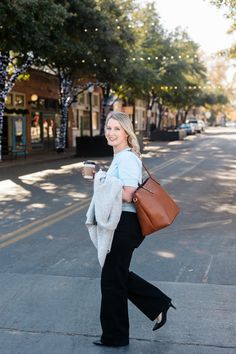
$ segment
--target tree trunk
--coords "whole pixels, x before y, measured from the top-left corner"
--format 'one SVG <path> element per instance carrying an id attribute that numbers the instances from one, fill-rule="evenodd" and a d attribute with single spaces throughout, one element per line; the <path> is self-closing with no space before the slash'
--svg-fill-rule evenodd
<path id="1" fill-rule="evenodd" d="M 56 149 L 58 153 L 60 152 L 64 152 L 64 151 L 66 147 L 67 131 L 68 113 L 68 106 L 65 104 L 61 106 L 60 112 L 60 116 L 58 132 Z"/>
<path id="2" fill-rule="evenodd" d="M 158 103 L 160 104 L 158 104 L 159 112 L 159 119 L 157 129 L 158 130 L 160 131 L 161 129 L 161 125 L 163 116 L 163 112 L 164 108 L 163 104 Z"/>
<path id="3" fill-rule="evenodd" d="M 147 118 L 146 131 L 147 137 L 150 137 L 151 131 L 151 122 L 150 122 L 152 110 L 156 97 L 154 93 L 155 92 L 152 92 L 150 98 L 148 106 L 147 114 Z"/>
<path id="4" fill-rule="evenodd" d="M 10 54 L 7 52 L 4 53 L 0 52 L 0 161 L 2 161 L 2 145 L 3 123 L 3 116 L 5 108 L 5 100 L 9 92 L 10 92 L 19 76 L 22 73 L 30 66 L 33 60 L 33 56 L 32 53 L 29 53 L 25 62 L 20 68 L 15 64 L 14 59 L 16 58 L 11 58 Z M 12 75 L 9 75 L 8 70 L 10 65 L 13 67 L 14 71 Z"/>
<path id="5" fill-rule="evenodd" d="M 190 108 L 189 106 L 185 111 L 184 118 L 184 123 L 186 123 L 187 116 Z"/>
<path id="6" fill-rule="evenodd" d="M 110 96 L 110 85 L 108 84 L 103 87 L 102 86 L 103 93 L 102 106 L 102 110 L 100 124 L 100 135 L 104 135 L 105 133 L 105 124 L 106 118 L 109 112 L 110 112 L 110 108 L 109 101 L 111 97 Z"/>
<path id="7" fill-rule="evenodd" d="M 135 108 L 136 110 L 135 105 L 135 101 L 133 104 L 133 108 L 132 121 L 134 131 L 135 133 Z"/>
<path id="8" fill-rule="evenodd" d="M 1 103 L 0 101 L 0 162 L 2 159 L 3 153 L 2 144 L 3 128 L 3 118 L 5 107 L 5 102 L 4 99 Z"/>
<path id="9" fill-rule="evenodd" d="M 58 153 L 63 152 L 65 151 L 67 138 L 68 116 L 68 114 L 69 108 L 73 100 L 74 96 L 73 90 L 72 81 L 69 75 L 66 75 L 62 70 L 58 70 L 59 76 L 60 99 L 60 115 L 59 126 L 57 132 L 56 149 Z"/>
<path id="10" fill-rule="evenodd" d="M 176 129 L 179 125 L 179 120 L 180 110 L 177 110 L 176 117 L 176 125 L 175 127 Z"/>

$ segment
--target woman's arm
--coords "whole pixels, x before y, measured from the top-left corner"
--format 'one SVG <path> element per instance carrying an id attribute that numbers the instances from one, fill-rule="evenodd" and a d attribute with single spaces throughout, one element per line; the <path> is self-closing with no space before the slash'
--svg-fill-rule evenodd
<path id="1" fill-rule="evenodd" d="M 124 186 L 123 188 L 122 195 L 122 201 L 125 202 L 132 202 L 133 195 L 136 189 L 135 187 Z"/>

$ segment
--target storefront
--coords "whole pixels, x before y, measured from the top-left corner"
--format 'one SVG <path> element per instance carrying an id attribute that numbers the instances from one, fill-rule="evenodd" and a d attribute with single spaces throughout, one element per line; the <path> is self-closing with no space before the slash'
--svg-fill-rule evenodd
<path id="1" fill-rule="evenodd" d="M 86 91 L 82 93 L 78 96 L 77 102 L 72 104 L 73 117 L 72 136 L 73 146 L 77 145 L 76 144 L 76 137 L 83 136 L 90 136 L 90 128 L 92 128 L 92 132 L 93 136 L 99 135 L 100 129 L 100 106 L 101 96 L 99 88 L 94 88 L 93 91 Z"/>
<path id="2" fill-rule="evenodd" d="M 25 154 L 27 153 L 27 117 L 28 111 L 26 108 L 25 94 L 17 92 L 13 92 L 8 95 L 6 101 L 6 108 L 4 113 L 3 122 L 3 135 L 2 140 L 3 156 L 14 154 L 15 156 Z"/>
<path id="3" fill-rule="evenodd" d="M 47 149 L 51 150 L 55 149 L 56 132 L 59 125 L 59 112 L 58 101 L 54 99 L 50 99 L 39 97 L 36 101 L 31 103 L 30 120 L 30 133 L 31 147 L 34 151 L 34 149 Z"/>

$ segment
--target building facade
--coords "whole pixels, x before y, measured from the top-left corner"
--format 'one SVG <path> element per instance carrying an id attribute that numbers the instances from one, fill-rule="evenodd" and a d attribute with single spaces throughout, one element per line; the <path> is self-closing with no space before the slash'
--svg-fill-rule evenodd
<path id="1" fill-rule="evenodd" d="M 72 146 L 75 147 L 76 145 L 76 137 L 85 136 L 94 136 L 99 135 L 100 131 L 100 120 L 101 114 L 102 90 L 98 87 L 92 86 L 80 94 L 79 94 L 76 101 L 72 105 L 73 118 L 72 119 Z"/>
<path id="2" fill-rule="evenodd" d="M 3 122 L 3 154 L 7 154 L 12 149 L 17 155 L 21 155 L 25 149 L 29 153 L 41 150 L 55 150 L 56 135 L 59 124 L 59 106 L 58 102 L 59 96 L 59 86 L 57 76 L 39 70 L 29 69 L 30 78 L 27 80 L 17 81 L 13 89 L 8 95 L 6 101 L 6 107 Z M 71 123 L 71 112 L 69 112 L 69 119 L 67 136 L 67 146 L 71 146 L 72 142 Z"/>

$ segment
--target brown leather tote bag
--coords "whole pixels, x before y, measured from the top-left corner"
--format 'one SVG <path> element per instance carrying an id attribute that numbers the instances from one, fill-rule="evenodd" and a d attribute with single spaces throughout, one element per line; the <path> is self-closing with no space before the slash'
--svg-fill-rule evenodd
<path id="1" fill-rule="evenodd" d="M 155 178 L 154 178 L 143 164 L 143 166 L 148 174 L 149 177 L 140 185 L 134 193 L 133 197 L 133 201 L 136 207 L 136 210 L 143 236 L 149 235 L 172 224 L 174 220 L 180 211 L 180 209 L 175 202 Z"/>

